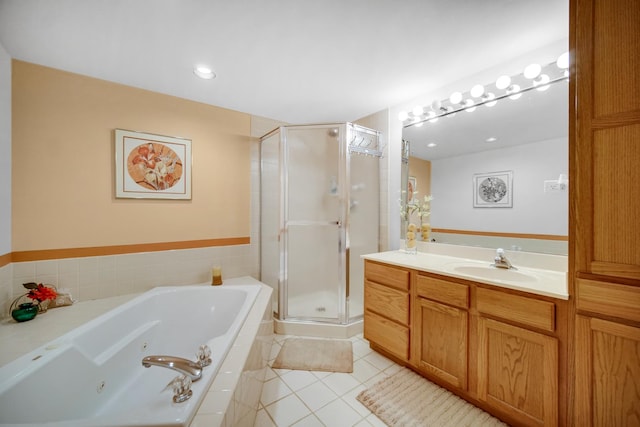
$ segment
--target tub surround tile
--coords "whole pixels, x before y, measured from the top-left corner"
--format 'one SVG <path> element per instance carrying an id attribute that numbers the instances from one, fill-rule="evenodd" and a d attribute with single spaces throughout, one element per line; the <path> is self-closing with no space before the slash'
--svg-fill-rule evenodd
<path id="1" fill-rule="evenodd" d="M 22 262 L 20 263 L 12 263 L 13 267 L 13 274 L 14 278 L 29 277 L 35 277 L 36 273 L 36 262 Z"/>
<path id="2" fill-rule="evenodd" d="M 193 420 L 189 427 L 208 427 L 222 425 L 224 418 L 224 414 L 215 414 L 202 414 Z"/>
<path id="3" fill-rule="evenodd" d="M 47 260 L 45 261 L 40 261 L 36 263 L 36 276 L 39 277 L 45 276 L 45 277 L 49 276 L 53 276 L 55 277 L 58 273 L 58 262 L 54 260 Z"/>
<path id="4" fill-rule="evenodd" d="M 211 269 L 215 264 L 223 268 L 223 279 L 246 276 L 258 277 L 259 271 L 258 243 L 251 244 L 139 253 L 128 254 L 13 263 L 2 268 L 9 268 L 9 282 L 0 285 L 0 319 L 9 317 L 8 307 L 11 301 L 25 292 L 21 284 L 27 282 L 50 283 L 59 288 L 64 287 L 71 288 L 73 297 L 79 301 L 97 298 L 106 298 L 149 290 L 157 286 L 183 285 L 207 282 L 211 279 Z M 251 241 L 258 242 L 258 238 Z M 99 292 L 95 287 L 100 287 Z"/>

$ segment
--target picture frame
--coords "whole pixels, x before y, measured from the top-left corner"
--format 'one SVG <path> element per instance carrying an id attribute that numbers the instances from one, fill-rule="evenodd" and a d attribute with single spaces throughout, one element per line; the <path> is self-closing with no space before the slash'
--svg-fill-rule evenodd
<path id="1" fill-rule="evenodd" d="M 473 208 L 513 208 L 513 171 L 498 171 L 500 172 L 478 173 L 473 175 Z"/>
<path id="2" fill-rule="evenodd" d="M 417 191 L 417 181 L 415 177 L 411 176 L 408 178 L 407 193 L 407 203 L 411 203 L 415 201 L 415 195 Z"/>
<path id="3" fill-rule="evenodd" d="M 191 180 L 192 170 L 191 140 L 188 139 L 120 129 L 115 129 L 115 176 L 116 198 L 159 199 L 191 200 Z"/>

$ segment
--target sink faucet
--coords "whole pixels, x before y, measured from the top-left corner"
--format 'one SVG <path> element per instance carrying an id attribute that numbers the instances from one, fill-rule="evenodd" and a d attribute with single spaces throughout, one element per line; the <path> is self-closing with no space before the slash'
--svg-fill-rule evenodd
<path id="1" fill-rule="evenodd" d="M 493 266 L 497 268 L 510 269 L 515 269 L 515 267 L 513 267 L 511 263 L 506 257 L 504 253 L 504 249 L 500 248 L 499 247 L 496 251 L 496 255 L 494 259 L 494 264 L 490 264 Z"/>
<path id="2" fill-rule="evenodd" d="M 143 358 L 142 365 L 147 368 L 153 366 L 157 366 L 169 368 L 189 377 L 192 381 L 196 381 L 200 379 L 202 375 L 202 367 L 197 363 L 190 360 L 178 357 L 159 355 L 154 355 Z"/>

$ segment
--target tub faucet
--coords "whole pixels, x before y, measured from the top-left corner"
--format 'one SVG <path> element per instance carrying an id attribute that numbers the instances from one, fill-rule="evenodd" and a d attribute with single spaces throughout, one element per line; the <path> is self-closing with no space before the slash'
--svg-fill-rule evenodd
<path id="1" fill-rule="evenodd" d="M 515 267 L 513 267 L 511 263 L 506 257 L 502 248 L 498 248 L 496 251 L 496 255 L 494 259 L 494 264 L 491 264 L 493 267 L 507 269 L 515 269 Z"/>
<path id="2" fill-rule="evenodd" d="M 202 375 L 202 369 L 199 364 L 190 360 L 178 357 L 162 355 L 153 355 L 143 358 L 142 365 L 147 368 L 154 366 L 158 366 L 168 368 L 176 371 L 188 377 L 193 381 L 196 381 L 200 379 Z"/>

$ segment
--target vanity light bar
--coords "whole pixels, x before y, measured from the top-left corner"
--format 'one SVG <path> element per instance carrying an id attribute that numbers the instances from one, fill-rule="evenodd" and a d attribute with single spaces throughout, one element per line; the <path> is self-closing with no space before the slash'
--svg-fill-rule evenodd
<path id="1" fill-rule="evenodd" d="M 411 112 L 400 111 L 399 119 L 404 123 L 404 127 L 421 126 L 426 122 L 434 122 L 442 117 L 451 116 L 461 111 L 473 112 L 478 107 L 484 105 L 491 107 L 504 98 L 517 99 L 524 93 L 532 90 L 545 91 L 552 84 L 568 80 L 569 74 L 567 69 L 569 65 L 568 53 L 564 53 L 555 61 L 543 66 L 532 64 L 526 67 L 523 73 L 513 76 L 502 76 L 498 78 L 495 84 L 498 89 L 506 91 L 500 95 L 486 91 L 484 86 L 476 85 L 469 91 L 467 98 L 463 92 L 453 92 L 449 98 L 444 100 L 434 100 L 429 107 L 416 106 Z M 522 89 L 515 81 L 528 85 Z M 548 76 L 555 73 L 557 77 Z"/>

